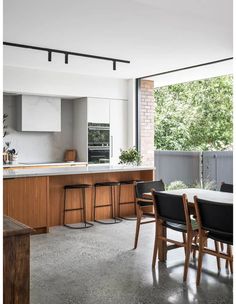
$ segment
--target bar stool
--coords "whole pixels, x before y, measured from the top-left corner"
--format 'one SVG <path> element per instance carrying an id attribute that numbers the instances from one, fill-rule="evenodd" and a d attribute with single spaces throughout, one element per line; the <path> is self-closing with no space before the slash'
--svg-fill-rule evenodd
<path id="1" fill-rule="evenodd" d="M 111 224 L 116 224 L 121 222 L 122 220 L 117 217 L 116 218 L 115 201 L 115 187 L 118 186 L 119 186 L 119 182 L 100 182 L 94 184 L 95 193 L 94 196 L 94 221 L 99 223 L 108 225 Z M 109 187 L 110 193 L 110 204 L 97 205 L 97 199 L 96 197 L 97 193 L 97 189 L 101 187 Z M 99 220 L 96 220 L 96 209 L 98 208 L 102 208 L 104 207 L 111 207 L 112 209 L 112 217 L 113 221 L 111 222 L 107 222 Z"/>
<path id="2" fill-rule="evenodd" d="M 94 225 L 91 223 L 86 221 L 86 201 L 85 190 L 92 187 L 92 185 L 86 184 L 76 184 L 72 185 L 65 185 L 64 188 L 64 204 L 63 221 L 63 225 L 69 228 L 74 229 L 83 229 L 92 227 Z M 80 190 L 82 195 L 82 200 L 81 198 L 82 206 L 82 207 L 77 208 L 73 208 L 67 209 L 66 206 L 67 200 L 66 202 L 67 195 L 67 191 L 70 190 Z M 84 226 L 80 227 L 81 226 L 77 226 L 77 227 L 69 225 L 65 223 L 65 216 L 66 212 L 71 212 L 73 211 L 82 211 L 83 215 L 83 220 Z"/>
<path id="3" fill-rule="evenodd" d="M 136 201 L 135 188 L 134 188 L 136 183 L 138 182 L 142 182 L 142 180 L 136 179 L 137 180 L 132 180 L 120 181 L 119 190 L 119 197 L 118 210 L 119 218 L 126 220 L 135 220 L 138 218 L 129 218 L 120 216 L 121 208 L 122 205 L 129 205 L 133 204 L 134 206 L 134 213 L 136 216 Z M 126 186 L 129 185 L 133 185 L 134 196 L 134 200 L 131 202 L 121 202 L 122 188 L 122 186 Z"/>

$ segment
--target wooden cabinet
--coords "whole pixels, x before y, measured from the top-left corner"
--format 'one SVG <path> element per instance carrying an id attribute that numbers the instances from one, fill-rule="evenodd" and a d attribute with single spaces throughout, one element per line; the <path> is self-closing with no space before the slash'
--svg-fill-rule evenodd
<path id="1" fill-rule="evenodd" d="M 3 304 L 28 304 L 30 301 L 30 295 L 29 297 L 30 289 L 30 237 L 31 229 L 28 227 L 8 217 L 4 216 L 3 225 L 3 292 Z"/>
<path id="2" fill-rule="evenodd" d="M 4 181 L 3 193 L 4 197 L 4 214 L 9 216 L 31 227 L 43 230 L 43 229 L 47 230 L 47 220 L 48 198 L 48 177 L 32 177 L 28 178 L 6 179 Z"/>

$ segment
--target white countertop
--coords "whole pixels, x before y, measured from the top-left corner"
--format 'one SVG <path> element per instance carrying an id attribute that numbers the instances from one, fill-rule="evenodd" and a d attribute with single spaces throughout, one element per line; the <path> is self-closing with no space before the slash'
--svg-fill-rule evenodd
<path id="1" fill-rule="evenodd" d="M 26 163 L 9 164 L 5 164 L 4 163 L 3 168 L 9 168 L 26 167 L 33 167 L 50 166 L 73 166 L 84 165 L 88 165 L 88 163 L 86 162 L 50 162 L 36 163 L 24 162 Z"/>
<path id="2" fill-rule="evenodd" d="M 42 168 L 20 169 L 3 169 L 3 178 L 11 178 L 30 177 L 45 176 L 68 175 L 85 174 L 119 172 L 141 171 L 150 170 L 154 170 L 154 167 L 150 166 L 130 166 L 118 165 L 114 166 L 110 165 L 90 165 L 86 166 L 78 166 L 72 167 L 74 166 L 64 167 Z"/>

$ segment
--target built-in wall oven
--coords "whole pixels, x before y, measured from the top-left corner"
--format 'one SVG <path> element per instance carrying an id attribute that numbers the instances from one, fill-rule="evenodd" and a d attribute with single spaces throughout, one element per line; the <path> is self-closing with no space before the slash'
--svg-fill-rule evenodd
<path id="1" fill-rule="evenodd" d="M 110 125 L 105 123 L 88 123 L 88 163 L 92 164 L 96 164 L 109 163 L 110 161 Z"/>

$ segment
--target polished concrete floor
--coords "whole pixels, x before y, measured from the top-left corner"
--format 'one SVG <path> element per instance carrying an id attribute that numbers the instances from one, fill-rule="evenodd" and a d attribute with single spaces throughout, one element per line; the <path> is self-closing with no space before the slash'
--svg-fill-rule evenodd
<path id="1" fill-rule="evenodd" d="M 149 224 L 141 226 L 141 233 L 138 248 L 132 251 L 135 226 L 135 222 L 122 221 L 122 223 L 108 226 L 97 224 L 93 227 L 86 230 L 72 230 L 62 227 L 55 227 L 51 229 L 49 234 L 36 235 L 31 237 L 31 304 L 93 304 L 97 303 L 106 304 L 120 304 L 183 303 L 229 304 L 233 302 L 232 289 L 232 276 L 225 271 L 224 262 L 222 260 L 222 271 L 218 275 L 215 258 L 205 256 L 201 283 L 200 287 L 196 288 L 195 280 L 196 274 L 196 265 L 192 259 L 190 266 L 188 280 L 185 285 L 182 280 L 184 256 L 183 249 L 168 251 L 168 263 L 157 263 L 156 270 L 152 271 L 151 265 L 154 235 L 154 224 Z"/>

